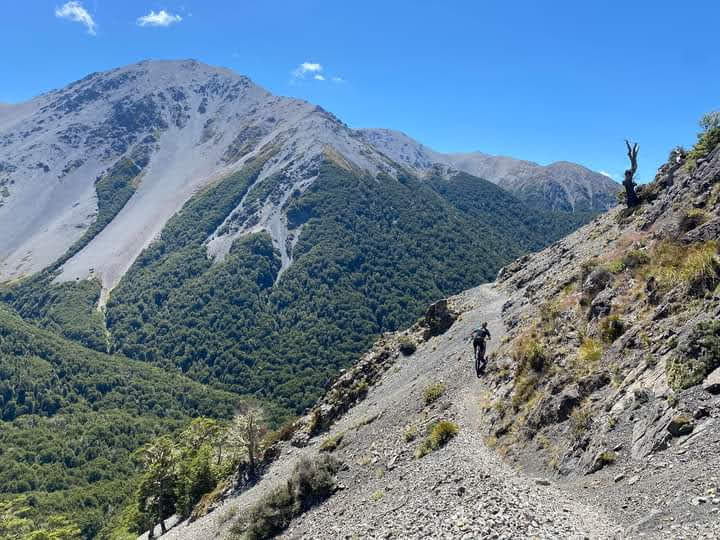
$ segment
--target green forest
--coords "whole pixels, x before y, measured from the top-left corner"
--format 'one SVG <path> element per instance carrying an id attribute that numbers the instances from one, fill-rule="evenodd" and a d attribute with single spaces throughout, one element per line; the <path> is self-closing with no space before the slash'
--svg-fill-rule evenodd
<path id="1" fill-rule="evenodd" d="M 497 186 L 465 174 L 450 180 L 422 181 L 412 176 L 372 178 L 343 168 L 328 160 L 321 165 L 317 179 L 305 193 L 294 193 L 287 205 L 288 225 L 303 229 L 293 254 L 294 262 L 275 285 L 281 261 L 266 233 L 240 238 L 222 264 L 208 259 L 203 242 L 228 213 L 228 194 L 239 188 L 237 181 L 228 179 L 190 201 L 167 225 L 160 239 L 142 254 L 114 291 L 107 306 L 107 322 L 113 350 L 136 359 L 181 370 L 191 378 L 235 393 L 254 396 L 275 403 L 286 416 L 300 413 L 315 401 L 329 377 L 352 362 L 381 332 L 395 330 L 414 321 L 431 301 L 492 279 L 502 265 L 567 233 L 589 217 L 542 213 L 531 210 Z"/>
<path id="2" fill-rule="evenodd" d="M 0 461 L 0 500 L 11 506 L 20 502 L 26 510 L 22 516 L 40 522 L 60 513 L 77 526 L 85 537 L 91 538 L 97 534 L 106 516 L 123 503 L 133 488 L 128 479 L 137 472 L 131 456 L 134 451 L 157 435 L 180 429 L 196 416 L 230 418 L 239 402 L 237 396 L 205 387 L 178 374 L 124 358 L 95 352 L 25 322 L 5 309 L 0 307 Z"/>

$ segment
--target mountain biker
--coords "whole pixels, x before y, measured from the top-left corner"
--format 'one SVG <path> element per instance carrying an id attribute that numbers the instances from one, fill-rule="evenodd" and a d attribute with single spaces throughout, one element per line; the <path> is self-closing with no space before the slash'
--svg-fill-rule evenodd
<path id="1" fill-rule="evenodd" d="M 485 357 L 486 343 L 486 339 L 492 339 L 489 331 L 487 328 L 487 322 L 483 322 L 481 327 L 476 328 L 471 334 L 476 362 L 476 369 L 480 372 L 479 363 L 481 360 L 484 364 Z"/>

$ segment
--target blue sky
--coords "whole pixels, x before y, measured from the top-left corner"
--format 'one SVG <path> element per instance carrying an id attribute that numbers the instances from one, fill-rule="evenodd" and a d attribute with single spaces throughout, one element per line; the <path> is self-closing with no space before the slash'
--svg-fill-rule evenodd
<path id="1" fill-rule="evenodd" d="M 623 138 L 629 137 L 640 142 L 640 179 L 649 180 L 675 144 L 692 145 L 701 113 L 720 108 L 720 42 L 717 38 L 720 3 L 716 0 L 676 2 L 660 0 L 544 0 L 406 1 L 394 0 L 353 2 L 319 1 L 186 0 L 175 2 L 88 0 L 77 2 L 35 0 L 24 2 L 3 0 L 0 22 L 0 102 L 17 102 L 98 71 L 150 58 L 191 58 L 240 71 L 274 93 L 299 97 L 322 105 L 353 127 L 387 127 L 399 129 L 438 151 L 481 151 L 518 157 L 545 163 L 566 159 L 620 177 L 626 165 Z M 322 71 L 312 65 L 302 78 L 292 76 L 301 63 L 320 64 Z"/>

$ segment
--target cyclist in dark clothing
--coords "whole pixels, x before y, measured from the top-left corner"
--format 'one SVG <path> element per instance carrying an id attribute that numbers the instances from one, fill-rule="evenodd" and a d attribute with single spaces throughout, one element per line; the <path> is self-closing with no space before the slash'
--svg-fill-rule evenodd
<path id="1" fill-rule="evenodd" d="M 491 339 L 491 335 L 487 327 L 487 322 L 483 322 L 482 326 L 477 328 L 472 332 L 471 336 L 473 343 L 475 357 L 476 373 L 479 378 L 485 366 L 485 360 L 486 340 Z"/>

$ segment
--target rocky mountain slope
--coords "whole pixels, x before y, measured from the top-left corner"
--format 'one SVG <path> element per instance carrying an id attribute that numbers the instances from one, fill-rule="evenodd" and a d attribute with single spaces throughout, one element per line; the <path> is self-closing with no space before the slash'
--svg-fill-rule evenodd
<path id="1" fill-rule="evenodd" d="M 603 212 L 616 204 L 616 195 L 620 188 L 618 184 L 606 176 L 576 164 L 562 161 L 543 166 L 533 162 L 502 156 L 487 155 L 481 152 L 461 153 L 439 153 L 428 148 L 403 133 L 386 129 L 363 129 L 358 131 L 363 139 L 394 160 L 421 173 L 426 173 L 439 163 L 490 181 L 511 192 L 534 208 L 582 212 Z"/>
<path id="2" fill-rule="evenodd" d="M 252 394 L 274 401 L 280 414 L 297 414 L 316 400 L 326 379 L 354 360 L 378 333 L 411 323 L 427 302 L 490 279 L 509 260 L 547 245 L 587 220 L 587 214 L 536 211 L 499 187 L 464 172 L 445 170 L 421 177 L 376 149 L 331 114 L 307 102 L 273 96 L 238 74 L 191 61 L 143 63 L 89 76 L 63 89 L 0 111 L 2 205 L 0 227 L 10 232 L 0 238 L 1 277 L 10 281 L 0 288 L 0 299 L 25 318 L 96 350 L 114 352 L 183 372 L 198 381 L 243 394 Z"/>
<path id="3" fill-rule="evenodd" d="M 496 281 L 432 305 L 425 318 L 403 332 L 384 335 L 357 365 L 340 376 L 313 409 L 295 424 L 293 438 L 272 448 L 276 458 L 256 486 L 233 493 L 210 514 L 192 523 L 179 523 L 166 538 L 239 538 L 268 528 L 282 507 L 281 496 L 296 462 L 331 455 L 338 460 L 332 490 L 280 526 L 284 538 L 375 538 L 472 537 L 494 534 L 498 537 L 685 538 L 716 538 L 720 530 L 720 422 L 720 251 L 720 144 L 707 155 L 674 151 L 653 182 L 641 189 L 642 205 L 634 209 L 617 208 L 541 252 L 521 258 L 501 271 Z M 473 373 L 468 333 L 482 321 L 489 321 L 492 335 L 487 373 L 479 379 Z"/>

